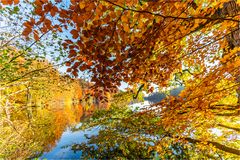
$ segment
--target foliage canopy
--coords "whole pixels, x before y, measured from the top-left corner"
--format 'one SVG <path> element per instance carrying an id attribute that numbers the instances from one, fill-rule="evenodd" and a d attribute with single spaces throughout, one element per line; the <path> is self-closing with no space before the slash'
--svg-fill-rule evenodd
<path id="1" fill-rule="evenodd" d="M 91 76 L 91 81 L 95 83 L 96 88 L 100 87 L 107 91 L 112 91 L 123 81 L 133 85 L 144 85 L 146 90 L 151 90 L 151 85 L 156 84 L 160 88 L 171 85 L 172 81 L 181 83 L 185 88 L 178 97 L 171 96 L 161 102 L 154 104 L 150 110 L 141 112 L 137 115 L 149 115 L 153 118 L 162 117 L 153 122 L 154 126 L 163 127 L 168 136 L 157 143 L 154 150 L 164 154 L 165 140 L 169 142 L 169 137 L 172 141 L 183 143 L 187 141 L 199 145 L 200 150 L 206 150 L 206 145 L 212 147 L 207 154 L 215 153 L 217 148 L 220 153 L 225 152 L 239 156 L 239 138 L 230 138 L 237 134 L 239 126 L 239 101 L 240 90 L 239 86 L 240 60 L 239 1 L 233 0 L 188 0 L 182 1 L 168 0 L 156 0 L 152 1 L 136 0 L 77 0 L 65 1 L 59 0 L 55 1 L 35 0 L 32 4 L 34 8 L 32 17 L 24 23 L 23 36 L 32 37 L 38 42 L 49 31 L 58 33 L 60 35 L 69 34 L 68 38 L 63 41 L 62 45 L 68 52 L 67 71 L 77 77 L 80 71 L 88 71 Z M 210 129 L 219 127 L 223 128 L 224 136 L 215 136 Z M 4 1 L 4 4 L 17 4 L 19 1 Z M 154 133 L 158 127 L 148 128 Z"/>

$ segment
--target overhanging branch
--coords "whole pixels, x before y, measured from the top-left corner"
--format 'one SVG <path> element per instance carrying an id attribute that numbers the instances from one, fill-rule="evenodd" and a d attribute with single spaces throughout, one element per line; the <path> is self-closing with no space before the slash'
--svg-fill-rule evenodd
<path id="1" fill-rule="evenodd" d="M 210 144 L 211 144 L 216 148 L 225 152 L 232 153 L 230 154 L 240 155 L 240 150 L 226 146 L 221 144 L 217 142 L 209 141 L 207 141 L 208 146 Z M 183 138 L 186 140 L 191 143 L 195 144 L 196 143 L 201 143 L 202 141 L 196 139 L 190 138 Z"/>

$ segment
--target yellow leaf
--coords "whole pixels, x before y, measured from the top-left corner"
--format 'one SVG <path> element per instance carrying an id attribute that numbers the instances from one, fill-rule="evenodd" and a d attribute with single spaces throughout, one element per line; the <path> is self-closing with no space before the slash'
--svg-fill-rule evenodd
<path id="1" fill-rule="evenodd" d="M 81 2 L 79 4 L 80 9 L 86 8 L 85 7 L 85 3 Z"/>

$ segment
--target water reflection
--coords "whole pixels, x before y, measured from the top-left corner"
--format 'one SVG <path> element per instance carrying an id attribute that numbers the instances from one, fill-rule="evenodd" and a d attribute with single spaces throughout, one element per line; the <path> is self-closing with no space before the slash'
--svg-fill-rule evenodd
<path id="1" fill-rule="evenodd" d="M 11 116 L 7 118 L 1 116 L 0 135 L 0 158 L 7 159 L 22 159 L 38 157 L 52 159 L 56 159 L 74 156 L 70 159 L 81 156 L 81 152 L 75 154 L 68 148 L 61 148 L 64 146 L 72 144 L 81 142 L 85 139 L 84 134 L 95 131 L 80 132 L 82 131 L 74 132 L 70 132 L 70 127 L 80 125 L 80 121 L 81 117 L 84 117 L 89 114 L 88 111 L 84 111 L 84 107 L 80 104 L 74 105 L 71 103 L 58 103 L 54 104 L 48 105 L 41 107 L 20 107 L 12 108 L 11 112 Z"/>
<path id="2" fill-rule="evenodd" d="M 88 139 L 84 136 L 85 134 L 90 135 L 97 135 L 98 133 L 98 128 L 94 128 L 90 130 L 82 131 L 71 131 L 71 129 L 70 128 L 66 128 L 68 129 L 64 132 L 63 132 L 62 136 L 55 147 L 49 152 L 45 152 L 40 158 L 41 159 L 47 158 L 48 159 L 80 159 L 82 154 L 82 152 L 80 151 L 73 151 L 72 149 L 72 145 L 77 144 L 79 144 L 87 141 Z M 76 125 L 77 128 L 80 127 L 81 123 L 77 124 L 79 125 Z"/>

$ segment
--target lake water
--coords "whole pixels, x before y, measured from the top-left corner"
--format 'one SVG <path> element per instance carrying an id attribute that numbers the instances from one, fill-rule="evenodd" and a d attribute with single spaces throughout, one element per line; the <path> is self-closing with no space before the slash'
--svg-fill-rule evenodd
<path id="1" fill-rule="evenodd" d="M 80 127 L 82 123 L 81 122 L 77 124 L 66 128 L 64 132 L 62 133 L 61 137 L 57 142 L 55 146 L 49 151 L 48 152 L 44 152 L 39 158 L 42 159 L 46 158 L 47 159 L 80 159 L 81 157 L 82 152 L 80 151 L 74 151 L 71 149 L 73 144 L 79 144 L 85 142 L 89 141 L 88 140 L 85 136 L 86 135 L 88 135 L 88 137 L 92 135 L 97 135 L 99 130 L 98 126 L 90 130 L 83 130 L 85 131 L 79 130 L 72 130 L 72 128 L 78 128 Z M 149 106 L 149 101 L 144 101 L 146 102 L 132 104 L 132 105 L 129 106 L 134 110 L 143 109 L 147 106 Z"/>
<path id="2" fill-rule="evenodd" d="M 73 105 L 70 103 L 58 103 L 56 104 L 51 104 L 40 107 L 26 107 L 22 108 L 18 107 L 11 109 L 11 116 L 7 118 L 2 118 L 0 129 L 0 159 L 25 159 L 29 158 L 32 159 L 37 157 L 41 159 L 47 158 L 48 159 L 79 159 L 81 155 L 81 151 L 74 152 L 70 149 L 72 145 L 88 141 L 84 135 L 87 134 L 90 136 L 98 133 L 98 129 L 94 128 L 91 130 L 79 131 L 81 130 L 71 130 L 71 128 L 80 126 L 83 119 L 91 115 L 91 112 L 95 109 L 92 107 L 84 108 L 81 104 Z"/>
<path id="3" fill-rule="evenodd" d="M 87 141 L 86 137 L 84 135 L 86 134 L 91 136 L 92 135 L 97 135 L 98 133 L 98 129 L 97 127 L 90 130 L 80 131 L 72 131 L 71 128 L 67 128 L 63 133 L 60 139 L 52 150 L 48 152 L 44 152 L 42 156 L 38 158 L 42 159 L 46 158 L 47 159 L 80 159 L 82 154 L 81 151 L 73 151 L 70 147 L 74 144 L 79 144 Z M 81 126 L 81 122 L 74 127 L 78 127 L 77 128 Z"/>
<path id="4" fill-rule="evenodd" d="M 11 115 L 8 117 L 2 120 L 0 127 L 0 159 L 25 159 L 29 158 L 31 159 L 35 158 L 46 159 L 77 159 L 81 158 L 81 151 L 75 151 L 71 149 L 74 144 L 79 144 L 87 141 L 85 134 L 89 136 L 98 134 L 98 128 L 94 128 L 90 130 L 80 131 L 72 128 L 78 128 L 85 117 L 89 117 L 94 109 L 94 107 L 84 107 L 80 104 L 74 105 L 71 103 L 60 102 L 62 103 L 51 104 L 40 107 L 26 107 L 22 108 L 18 107 L 14 108 L 11 108 Z M 129 106 L 134 110 L 143 109 L 150 105 L 147 100 L 142 103 L 133 104 Z"/>
<path id="5" fill-rule="evenodd" d="M 76 121 L 68 121 L 68 123 L 64 126 L 66 126 L 62 133 L 60 137 L 60 139 L 56 140 L 56 145 L 52 146 L 50 150 L 46 151 L 45 150 L 39 158 L 40 159 L 80 159 L 83 152 L 79 151 L 73 151 L 72 149 L 72 145 L 77 144 L 84 143 L 82 142 L 86 142 L 89 140 L 84 136 L 86 135 L 90 136 L 93 135 L 97 135 L 98 133 L 98 129 L 97 127 L 90 130 L 74 130 L 71 128 L 79 128 L 82 124 L 80 121 L 84 119 L 84 117 L 86 117 L 90 116 L 88 111 L 84 111 L 84 107 L 80 105 L 72 105 L 68 110 L 64 110 L 67 112 L 62 114 L 66 115 L 65 116 L 61 118 L 72 117 L 76 117 Z M 74 116 L 68 113 L 71 112 L 76 115 L 74 115 Z M 77 112 L 75 111 L 80 111 L 76 114 L 72 112 Z"/>

